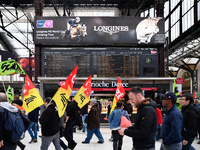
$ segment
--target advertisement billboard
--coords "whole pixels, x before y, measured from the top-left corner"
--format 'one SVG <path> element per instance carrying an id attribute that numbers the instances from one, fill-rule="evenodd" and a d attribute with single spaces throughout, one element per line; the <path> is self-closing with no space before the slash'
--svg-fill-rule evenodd
<path id="1" fill-rule="evenodd" d="M 42 17 L 36 16 L 35 21 L 34 40 L 35 44 L 95 44 L 130 44 L 139 45 L 137 44 L 146 45 L 157 45 L 165 43 L 164 24 L 164 19 L 159 17 L 158 18 L 152 17 L 145 18 L 143 17 Z"/>

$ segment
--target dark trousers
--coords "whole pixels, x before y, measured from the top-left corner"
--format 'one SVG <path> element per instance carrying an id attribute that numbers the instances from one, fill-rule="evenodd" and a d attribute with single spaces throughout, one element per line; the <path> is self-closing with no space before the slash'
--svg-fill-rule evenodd
<path id="1" fill-rule="evenodd" d="M 68 145 L 69 149 L 73 149 L 73 148 L 76 144 L 76 143 L 73 139 L 73 128 L 75 124 L 75 121 L 73 120 L 68 120 L 66 124 L 65 132 L 64 136 L 67 141 L 68 141 Z"/>
<path id="2" fill-rule="evenodd" d="M 189 138 L 188 143 L 189 144 L 185 145 L 182 146 L 182 150 L 190 150 L 191 145 L 194 140 L 194 138 Z"/>
<path id="3" fill-rule="evenodd" d="M 16 150 L 17 144 L 10 144 L 4 140 L 4 145 L 1 149 L 0 147 L 0 150 Z"/>
<path id="4" fill-rule="evenodd" d="M 113 139 L 113 150 L 121 150 L 122 148 L 123 141 L 121 140 L 123 140 L 123 136 L 119 135 L 118 130 L 114 130 L 112 131 Z"/>

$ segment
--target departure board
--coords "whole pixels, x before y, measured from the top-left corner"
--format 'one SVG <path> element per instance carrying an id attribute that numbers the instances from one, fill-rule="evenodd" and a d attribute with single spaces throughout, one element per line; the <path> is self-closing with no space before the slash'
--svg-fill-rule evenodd
<path id="1" fill-rule="evenodd" d="M 70 49 L 62 50 L 51 50 L 43 49 L 42 56 L 42 76 L 51 77 L 64 77 L 68 76 L 78 63 L 79 67 L 77 73 L 77 77 L 87 77 L 91 75 L 98 77 L 136 77 L 139 73 L 139 59 L 140 55 L 151 54 L 154 52 L 153 55 L 157 55 L 157 49 L 140 49 L 129 49 L 121 50 L 123 49 L 109 50 L 105 50 L 101 49 L 95 50 L 88 49 L 86 50 L 80 49 L 68 50 Z"/>

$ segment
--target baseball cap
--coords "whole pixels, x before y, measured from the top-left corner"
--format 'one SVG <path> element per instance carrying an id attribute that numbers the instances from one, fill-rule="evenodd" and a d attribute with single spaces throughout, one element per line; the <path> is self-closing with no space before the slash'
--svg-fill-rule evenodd
<path id="1" fill-rule="evenodd" d="M 89 100 L 95 104 L 97 103 L 96 99 L 93 98 Z"/>
<path id="2" fill-rule="evenodd" d="M 170 101 L 176 102 L 177 100 L 177 95 L 176 97 L 175 93 L 171 92 L 168 92 L 164 94 L 160 94 L 162 98 L 167 98 L 172 100 Z"/>

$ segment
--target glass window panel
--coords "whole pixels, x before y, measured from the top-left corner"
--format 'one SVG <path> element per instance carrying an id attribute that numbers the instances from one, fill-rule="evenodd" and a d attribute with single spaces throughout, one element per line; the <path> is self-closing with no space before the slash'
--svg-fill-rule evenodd
<path id="1" fill-rule="evenodd" d="M 198 20 L 200 20 L 200 0 L 197 4 L 197 8 L 198 12 L 197 11 L 198 15 Z"/>
<path id="2" fill-rule="evenodd" d="M 171 26 L 173 26 L 179 19 L 180 21 L 180 12 L 179 14 L 180 10 L 180 6 L 172 13 L 171 18 Z"/>
<path id="3" fill-rule="evenodd" d="M 183 16 L 192 6 L 193 8 L 194 2 L 194 0 L 184 0 L 182 3 L 182 12 Z"/>
<path id="4" fill-rule="evenodd" d="M 150 10 L 150 17 L 155 17 L 155 10 L 156 9 L 152 8 Z"/>
<path id="5" fill-rule="evenodd" d="M 180 0 L 171 0 L 171 10 L 173 10 L 175 6 L 179 3 Z"/>
<path id="6" fill-rule="evenodd" d="M 169 29 L 169 20 L 168 18 L 165 22 L 165 31 L 166 33 Z"/>
<path id="7" fill-rule="evenodd" d="M 169 1 L 167 1 L 166 3 L 165 1 L 164 8 L 164 17 L 166 17 L 169 13 Z"/>
<path id="8" fill-rule="evenodd" d="M 179 24 L 181 23 L 177 22 L 171 29 L 171 41 L 175 40 L 180 34 L 179 29 Z"/>
<path id="9" fill-rule="evenodd" d="M 190 11 L 185 14 L 182 18 L 183 22 L 182 26 L 183 32 L 184 32 L 194 24 L 194 11 L 193 7 Z"/>

